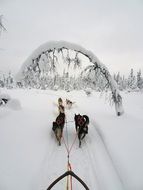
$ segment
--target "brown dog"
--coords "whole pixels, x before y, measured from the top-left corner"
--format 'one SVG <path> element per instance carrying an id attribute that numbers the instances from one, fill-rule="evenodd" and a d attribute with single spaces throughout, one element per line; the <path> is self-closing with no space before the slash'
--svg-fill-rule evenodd
<path id="1" fill-rule="evenodd" d="M 59 98 L 58 101 L 58 106 L 63 105 L 63 101 L 62 98 Z"/>
<path id="2" fill-rule="evenodd" d="M 63 102 L 62 98 L 59 98 L 58 101 L 58 107 L 59 113 L 60 115 L 61 111 L 60 109 L 62 109 L 61 105 L 62 106 L 63 106 Z"/>
<path id="3" fill-rule="evenodd" d="M 61 144 L 61 140 L 64 126 L 65 122 L 65 117 L 64 108 L 61 104 L 59 107 L 60 114 L 59 112 L 59 115 L 57 117 L 55 122 L 53 122 L 53 126 L 52 129 L 54 132 L 57 140 L 60 146 Z"/>

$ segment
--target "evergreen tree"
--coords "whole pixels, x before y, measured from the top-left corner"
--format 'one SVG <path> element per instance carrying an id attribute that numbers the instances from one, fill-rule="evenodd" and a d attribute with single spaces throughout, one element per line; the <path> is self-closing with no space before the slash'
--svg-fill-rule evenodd
<path id="1" fill-rule="evenodd" d="M 137 73 L 137 86 L 139 89 L 143 89 L 143 79 L 141 75 L 141 71 L 140 69 Z"/>
<path id="2" fill-rule="evenodd" d="M 135 78 L 133 69 L 131 69 L 128 79 L 128 88 L 132 90 L 133 90 L 137 88 L 136 81 L 136 76 Z"/>

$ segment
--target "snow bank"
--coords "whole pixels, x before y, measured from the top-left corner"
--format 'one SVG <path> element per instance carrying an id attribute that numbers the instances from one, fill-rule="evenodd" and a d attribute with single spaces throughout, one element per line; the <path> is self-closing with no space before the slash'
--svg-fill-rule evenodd
<path id="1" fill-rule="evenodd" d="M 0 94 L 0 101 L 1 99 L 5 99 L 9 100 L 5 103 L 3 102 L 0 106 L 2 107 L 6 107 L 14 110 L 18 110 L 21 109 L 21 105 L 19 101 L 19 100 L 11 98 L 12 97 L 8 94 L 5 93 L 3 94 L 4 93 Z"/>
<path id="2" fill-rule="evenodd" d="M 14 110 L 18 110 L 21 109 L 21 105 L 19 101 L 20 100 L 15 99 L 11 99 L 11 101 L 10 99 L 6 105 L 6 107 L 10 108 Z"/>

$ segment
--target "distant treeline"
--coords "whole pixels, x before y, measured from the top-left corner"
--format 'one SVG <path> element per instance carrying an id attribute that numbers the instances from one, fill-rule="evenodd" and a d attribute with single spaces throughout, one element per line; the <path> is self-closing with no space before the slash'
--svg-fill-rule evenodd
<path id="1" fill-rule="evenodd" d="M 95 75 L 92 79 L 92 77 L 88 78 L 80 76 L 75 78 L 73 77 L 69 77 L 68 73 L 63 73 L 63 75 L 61 76 L 57 74 L 56 76 L 52 77 L 45 75 L 39 76 L 35 78 L 30 75 L 29 74 L 29 79 L 24 80 L 20 82 L 17 82 L 14 77 L 14 76 L 10 71 L 8 74 L 4 74 L 0 73 L 0 88 L 9 88 L 7 89 L 16 88 L 28 88 L 47 89 L 51 89 L 56 90 L 60 89 L 69 91 L 72 90 L 79 90 L 83 89 L 90 88 L 97 91 L 101 91 L 109 88 L 107 86 L 105 89 L 106 83 L 102 77 L 101 78 L 96 80 Z M 131 69 L 129 75 L 127 76 L 122 75 L 119 71 L 118 73 L 113 75 L 113 78 L 116 82 L 118 87 L 121 91 L 125 90 L 132 91 L 139 91 L 143 89 L 143 78 L 141 69 L 137 72 L 135 73 L 133 69 Z"/>

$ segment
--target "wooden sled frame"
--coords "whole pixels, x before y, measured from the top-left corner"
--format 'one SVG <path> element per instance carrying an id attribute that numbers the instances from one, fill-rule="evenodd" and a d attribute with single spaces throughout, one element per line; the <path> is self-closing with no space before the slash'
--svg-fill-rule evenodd
<path id="1" fill-rule="evenodd" d="M 47 189 L 47 190 L 51 190 L 51 189 L 54 185 L 65 177 L 69 175 L 73 176 L 75 178 L 83 185 L 86 190 L 90 190 L 89 189 L 85 183 L 73 172 L 72 171 L 68 171 L 66 172 L 55 180 Z"/>

